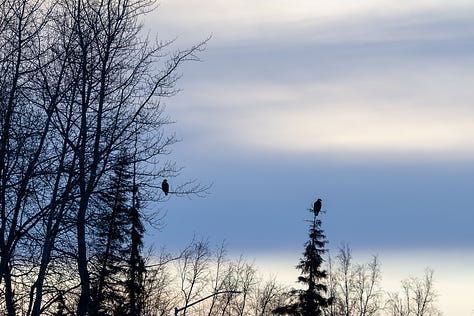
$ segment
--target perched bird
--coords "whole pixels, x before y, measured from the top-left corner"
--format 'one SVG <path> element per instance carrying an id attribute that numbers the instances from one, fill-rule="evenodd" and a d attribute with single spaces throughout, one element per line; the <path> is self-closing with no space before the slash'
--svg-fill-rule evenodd
<path id="1" fill-rule="evenodd" d="M 161 187 L 165 195 L 168 195 L 169 191 L 169 185 L 166 179 L 164 179 L 161 185 Z"/>
<path id="2" fill-rule="evenodd" d="M 318 200 L 314 203 L 313 212 L 314 212 L 317 217 L 320 211 L 321 211 L 322 203 L 321 204 L 322 200 L 320 199 L 316 199 Z"/>

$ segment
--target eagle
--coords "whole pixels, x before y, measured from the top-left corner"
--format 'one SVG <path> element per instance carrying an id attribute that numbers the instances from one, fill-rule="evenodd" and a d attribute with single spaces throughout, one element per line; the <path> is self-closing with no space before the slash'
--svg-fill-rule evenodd
<path id="1" fill-rule="evenodd" d="M 169 185 L 166 179 L 164 179 L 161 185 L 161 187 L 165 195 L 168 195 L 169 191 Z"/>
<path id="2" fill-rule="evenodd" d="M 322 200 L 321 199 L 317 199 L 316 203 L 315 201 L 314 203 L 313 212 L 314 212 L 317 217 L 320 211 L 321 211 L 322 203 L 321 204 Z"/>

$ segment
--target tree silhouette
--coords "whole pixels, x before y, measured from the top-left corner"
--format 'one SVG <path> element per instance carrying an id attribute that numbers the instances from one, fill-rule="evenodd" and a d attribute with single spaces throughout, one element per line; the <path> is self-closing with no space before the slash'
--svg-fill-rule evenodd
<path id="1" fill-rule="evenodd" d="M 100 211 L 100 215 L 95 226 L 97 233 L 95 250 L 97 259 L 95 264 L 91 269 L 92 301 L 90 312 L 93 315 L 107 315 L 112 308 L 121 306 L 125 300 L 123 277 L 126 272 L 126 259 L 128 255 L 130 246 L 129 241 L 131 232 L 129 227 L 130 197 L 132 190 L 131 175 L 128 169 L 130 164 L 126 156 L 121 156 L 114 168 L 114 174 L 111 178 L 109 187 L 104 190 L 101 194 L 101 204 L 103 205 Z"/>
<path id="2" fill-rule="evenodd" d="M 314 316 L 322 315 L 322 310 L 332 304 L 332 298 L 328 298 L 324 295 L 327 291 L 327 286 L 322 281 L 327 278 L 327 272 L 321 266 L 324 261 L 322 255 L 328 251 L 324 248 L 327 242 L 324 232 L 321 228 L 321 220 L 317 219 L 319 211 L 314 208 L 309 210 L 313 215 L 312 220 L 309 220 L 310 224 L 309 233 L 309 239 L 305 244 L 305 249 L 303 253 L 303 257 L 297 266 L 301 273 L 297 281 L 308 287 L 305 289 L 294 289 L 288 293 L 289 299 L 286 305 L 278 307 L 272 311 L 274 314 L 283 315 Z"/>
<path id="3" fill-rule="evenodd" d="M 96 277 L 92 277 L 92 302 L 90 310 L 90 315 L 141 315 L 143 303 L 143 286 L 146 269 L 142 253 L 144 228 L 140 211 L 139 185 L 137 181 L 137 172 L 135 164 L 130 159 L 125 152 L 118 160 L 114 170 L 114 174 L 110 180 L 110 186 L 100 193 L 103 209 L 95 227 L 97 231 L 96 268 L 91 270 Z"/>
<path id="4" fill-rule="evenodd" d="M 128 265 L 128 276 L 126 284 L 126 290 L 128 297 L 128 315 L 141 315 L 144 302 L 144 279 L 146 271 L 144 258 L 143 258 L 141 253 L 143 248 L 143 235 L 145 230 L 143 225 L 140 210 L 140 206 L 139 187 L 136 181 L 136 177 L 137 173 L 136 168 L 136 163 L 133 166 L 132 193 L 132 205 L 128 210 L 128 218 L 130 225 L 130 247 Z"/>

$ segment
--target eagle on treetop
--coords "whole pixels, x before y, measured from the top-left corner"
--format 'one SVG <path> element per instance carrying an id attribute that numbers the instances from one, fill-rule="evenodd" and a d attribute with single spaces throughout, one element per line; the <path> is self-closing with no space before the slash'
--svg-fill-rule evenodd
<path id="1" fill-rule="evenodd" d="M 165 195 L 168 195 L 169 191 L 169 185 L 166 179 L 164 179 L 161 185 L 161 187 Z"/>
<path id="2" fill-rule="evenodd" d="M 313 211 L 314 212 L 317 217 L 318 215 L 321 210 L 322 205 L 322 201 L 321 199 L 317 199 L 317 200 L 318 201 L 314 202 Z"/>

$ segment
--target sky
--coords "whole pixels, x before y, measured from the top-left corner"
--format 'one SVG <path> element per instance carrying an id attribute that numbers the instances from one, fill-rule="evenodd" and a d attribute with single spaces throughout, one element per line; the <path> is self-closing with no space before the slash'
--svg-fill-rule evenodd
<path id="1" fill-rule="evenodd" d="M 183 140 L 174 146 L 171 158 L 185 168 L 182 177 L 168 180 L 172 184 L 192 177 L 212 186 L 205 198 L 178 198 L 172 196 L 159 206 L 165 216 L 162 230 L 150 232 L 148 241 L 172 250 L 183 248 L 195 235 L 205 238 L 216 244 L 226 240 L 230 252 L 244 255 L 286 280 L 296 279 L 299 272 L 293 268 L 300 257 L 307 234 L 308 209 L 317 198 L 323 199 L 322 225 L 332 253 L 345 241 L 362 260 L 376 253 L 382 263 L 383 281 L 396 287 L 403 277 L 422 276 L 425 267 L 433 268 L 440 306 L 445 315 L 470 315 L 474 308 L 472 291 L 474 255 L 474 199 L 474 88 L 474 3 L 470 1 L 318 0 L 260 0 L 162 0 L 157 9 L 146 18 L 145 28 L 163 40 L 175 39 L 173 49 L 183 49 L 212 36 L 199 62 L 188 63 L 181 69 L 180 94 L 163 101 L 174 124 L 169 130 Z"/>

